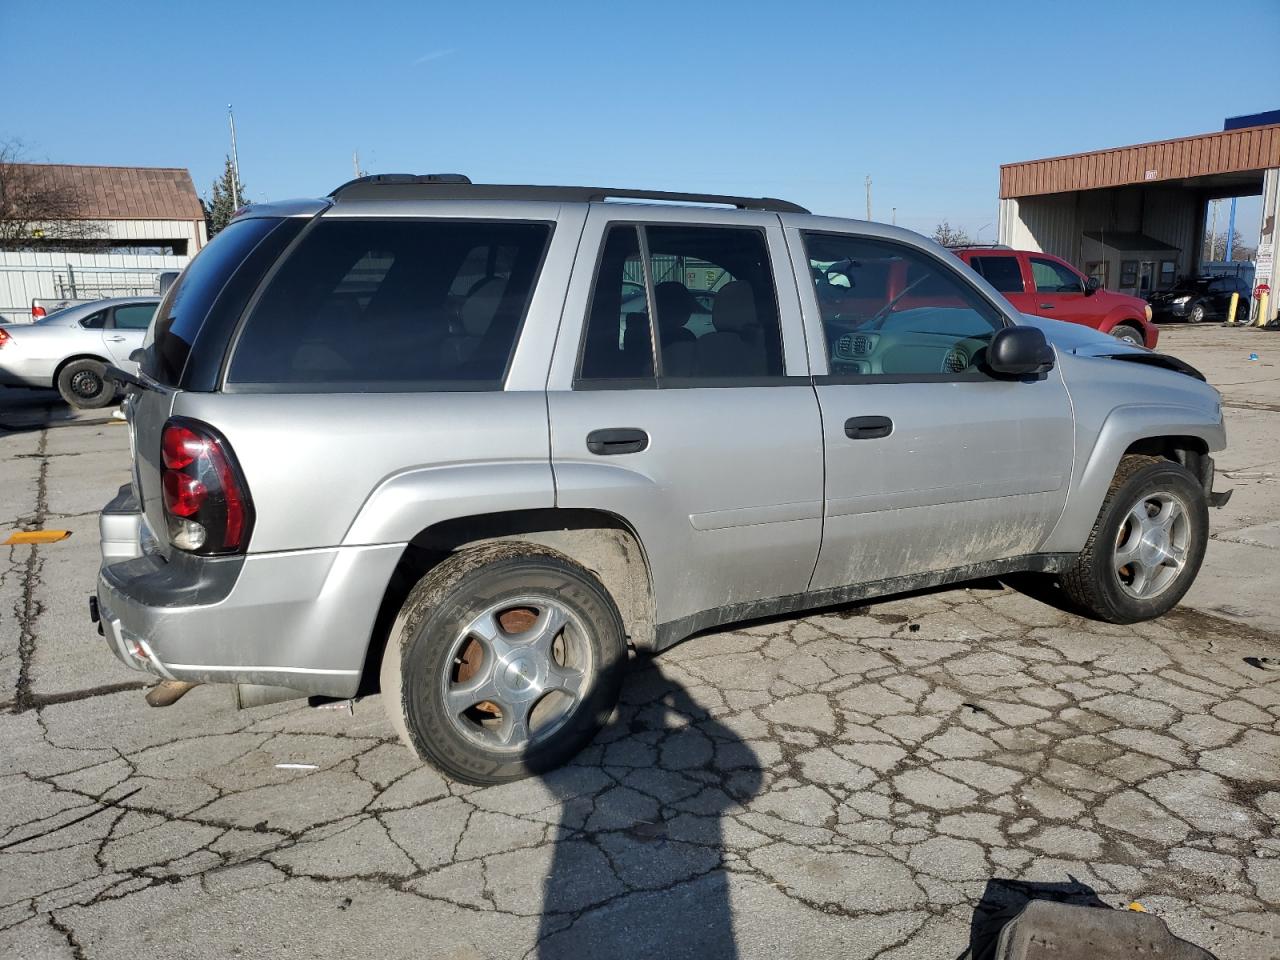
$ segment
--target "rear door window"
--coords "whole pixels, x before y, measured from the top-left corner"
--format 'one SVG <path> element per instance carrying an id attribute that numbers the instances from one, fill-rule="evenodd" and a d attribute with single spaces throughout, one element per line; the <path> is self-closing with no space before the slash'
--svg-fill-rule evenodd
<path id="1" fill-rule="evenodd" d="M 974 256 L 970 262 L 971 267 L 981 275 L 1000 293 L 1024 293 L 1024 284 L 1017 256 Z"/>
<path id="2" fill-rule="evenodd" d="M 322 219 L 298 244 L 268 283 L 245 322 L 228 371 L 227 384 L 283 389 L 348 389 L 397 390 L 495 388 L 501 385 L 528 306 L 551 232 L 550 224 L 507 221 L 377 220 Z"/>

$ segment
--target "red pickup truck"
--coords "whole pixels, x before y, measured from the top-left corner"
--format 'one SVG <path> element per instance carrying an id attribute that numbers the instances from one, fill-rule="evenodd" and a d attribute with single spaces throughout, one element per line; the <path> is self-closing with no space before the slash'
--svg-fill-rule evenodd
<path id="1" fill-rule="evenodd" d="M 1158 338 L 1158 329 L 1151 321 L 1151 309 L 1143 299 L 1100 289 L 1096 278 L 1087 278 L 1064 260 L 1045 253 L 997 248 L 970 247 L 952 250 L 960 259 L 981 275 L 1021 312 L 1086 325 L 1131 343 L 1154 349 Z"/>

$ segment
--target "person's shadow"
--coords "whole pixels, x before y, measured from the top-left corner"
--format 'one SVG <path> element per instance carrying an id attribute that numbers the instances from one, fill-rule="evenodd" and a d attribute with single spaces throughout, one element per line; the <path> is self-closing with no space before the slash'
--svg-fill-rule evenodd
<path id="1" fill-rule="evenodd" d="M 761 789 L 762 773 L 757 756 L 735 733 L 717 721 L 650 658 L 632 661 L 616 716 L 577 763 L 544 779 L 562 799 L 560 829 L 544 891 L 537 955 L 542 960 L 586 957 L 656 956 L 710 960 L 737 957 L 728 875 L 724 867 L 723 814 L 749 801 Z M 586 782 L 596 787 L 583 793 Z"/>

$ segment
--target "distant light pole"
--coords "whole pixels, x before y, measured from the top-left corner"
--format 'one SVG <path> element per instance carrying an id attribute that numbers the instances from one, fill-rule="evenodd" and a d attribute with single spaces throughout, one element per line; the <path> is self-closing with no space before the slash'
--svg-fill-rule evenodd
<path id="1" fill-rule="evenodd" d="M 869 222 L 872 218 L 872 209 L 871 190 L 872 182 L 871 178 L 868 174 L 865 179 L 866 197 L 866 218 Z"/>
<path id="2" fill-rule="evenodd" d="M 896 206 L 891 208 L 891 224 L 896 226 Z"/>
<path id="3" fill-rule="evenodd" d="M 234 118 L 232 105 L 228 103 L 228 111 L 230 131 L 232 167 L 233 176 L 232 189 L 233 210 L 238 210 L 240 206 L 240 200 L 238 191 L 240 182 L 238 170 L 238 156 Z"/>
<path id="4" fill-rule="evenodd" d="M 975 241 L 974 241 L 976 245 L 980 244 L 981 237 L 981 233 L 986 229 L 992 226 L 990 222 L 979 228 L 975 236 Z"/>

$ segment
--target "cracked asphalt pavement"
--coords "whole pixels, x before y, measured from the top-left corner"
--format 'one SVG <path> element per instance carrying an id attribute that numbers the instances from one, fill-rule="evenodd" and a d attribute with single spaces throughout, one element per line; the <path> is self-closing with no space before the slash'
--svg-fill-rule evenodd
<path id="1" fill-rule="evenodd" d="M 1164 328 L 1162 347 L 1201 367 L 1226 393 L 1231 447 L 1218 457 L 1220 487 L 1236 486 L 1233 502 L 1213 515 L 1214 536 L 1202 578 L 1184 605 L 1160 621 L 1126 628 L 1099 624 L 1060 609 L 1036 584 L 983 582 L 799 618 L 774 620 L 694 638 L 655 660 L 633 661 L 621 708 L 606 731 L 568 767 L 538 779 L 486 789 L 453 784 L 410 758 L 371 697 L 348 713 L 287 703 L 237 712 L 228 687 L 201 687 L 162 711 L 144 706 L 141 677 L 113 659 L 84 614 L 97 564 L 96 512 L 128 475 L 126 430 L 96 414 L 68 417 L 41 397 L 0 398 L 0 528 L 68 528 L 71 538 L 51 545 L 6 547 L 0 559 L 0 956 L 21 958 L 410 956 L 496 958 L 587 956 L 953 958 L 978 945 L 1032 896 L 1120 909 L 1136 899 L 1176 933 L 1225 959 L 1280 956 L 1280 671 L 1261 670 L 1250 658 L 1280 656 L 1280 338 L 1238 330 Z"/>

